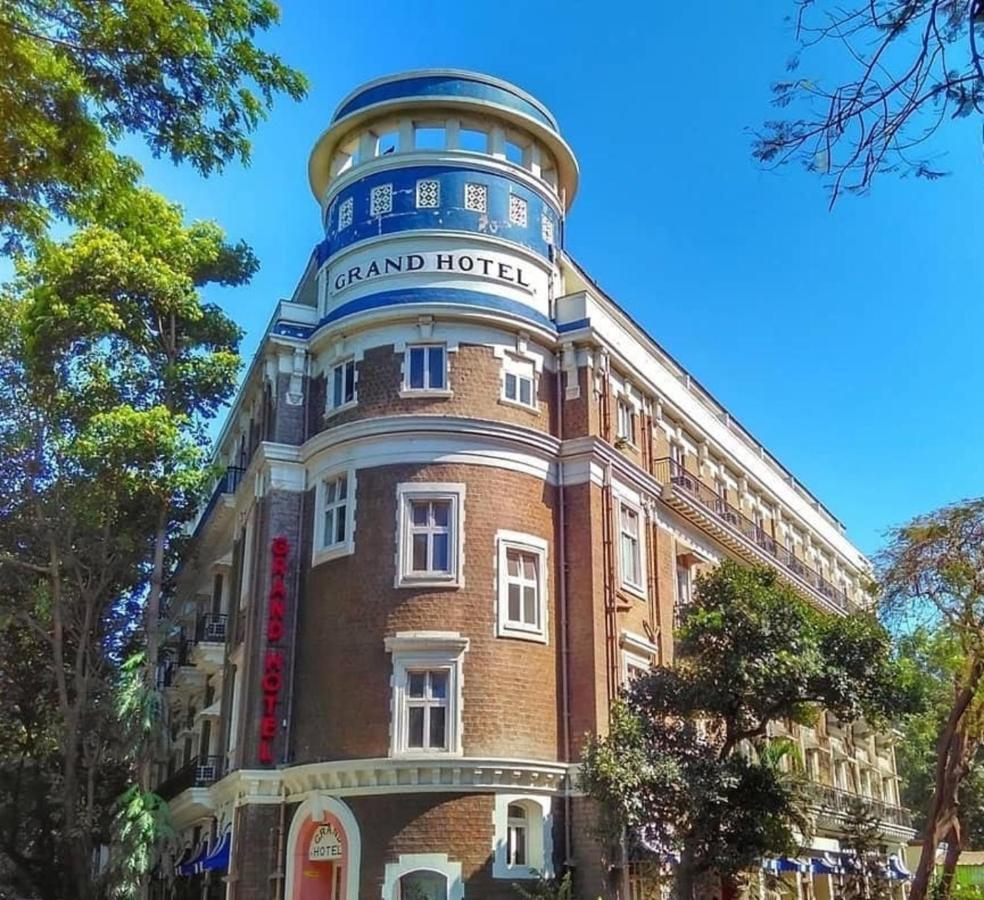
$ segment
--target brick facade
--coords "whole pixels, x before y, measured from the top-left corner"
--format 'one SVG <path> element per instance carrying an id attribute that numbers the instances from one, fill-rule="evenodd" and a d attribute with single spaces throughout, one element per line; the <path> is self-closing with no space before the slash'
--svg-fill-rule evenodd
<path id="1" fill-rule="evenodd" d="M 165 774 L 183 786 L 170 798 L 185 852 L 193 828 L 218 835 L 232 827 L 226 896 L 249 900 L 374 900 L 508 900 L 512 882 L 571 866 L 580 898 L 625 897 L 626 870 L 596 836 L 597 810 L 578 792 L 571 775 L 588 735 L 606 732 L 610 703 L 624 686 L 629 667 L 672 662 L 674 615 L 688 578 L 724 557 L 773 566 L 813 603 L 846 602 L 823 575 L 803 568 L 807 559 L 827 559 L 842 577 L 863 567 L 831 518 L 743 432 L 594 286 L 548 236 L 576 184 L 573 158 L 549 125 L 507 116 L 511 95 L 492 112 L 466 91 L 459 98 L 496 138 L 526 128 L 537 159 L 486 212 L 463 207 L 466 189 L 492 188 L 513 163 L 468 152 L 449 168 L 440 154 L 419 171 L 377 160 L 371 180 L 355 177 L 339 156 L 345 123 L 328 130 L 328 158 L 314 157 L 312 172 L 337 171 L 320 194 L 327 233 L 290 305 L 282 304 L 218 444 L 217 461 L 230 468 L 195 528 L 196 554 L 179 578 L 184 628 L 206 609 L 222 623 L 221 647 L 196 647 L 198 663 L 181 662 L 170 693 L 174 717 L 196 709 L 195 733 L 216 768 L 176 767 L 174 747 Z M 398 587 L 398 485 L 464 488 L 459 520 L 447 525 L 448 542 L 462 544 L 460 583 Z M 288 541 L 281 687 L 273 713 L 263 704 L 272 585 L 272 541 Z M 447 391 L 415 396 L 403 390 L 404 346 L 416 341 L 447 347 Z M 409 724 L 411 701 L 425 700 L 445 716 L 444 744 L 394 746 Z M 544 635 L 502 632 L 499 591 L 507 598 L 543 597 Z M 535 411 L 503 400 L 506 362 L 537 368 Z M 326 403 L 332 366 L 354 357 L 356 402 L 335 412 Z M 498 531 L 530 536 L 510 594 L 495 541 Z M 449 696 L 409 697 L 411 675 L 449 673 Z M 634 408 L 634 441 L 617 440 L 617 405 L 622 397 Z M 394 647 L 421 647 L 410 669 L 396 671 Z M 401 215 L 388 220 L 378 190 L 388 184 Z M 343 475 L 346 493 L 328 511 L 327 486 Z M 427 206 L 405 207 L 418 191 L 410 176 L 426 183 Z M 349 287 L 324 290 L 337 264 Z M 382 105 L 408 128 L 413 124 L 391 99 Z M 267 763 L 260 748 L 263 729 L 272 730 Z M 207 712 L 201 690 L 205 684 L 218 694 Z M 485 279 L 461 266 L 484 260 Z M 371 231 L 357 231 L 375 202 Z M 324 856 L 310 860 L 316 833 Z M 342 226 L 338 201 L 352 203 Z M 366 133 L 360 154 L 377 139 Z M 667 458 L 683 452 L 678 469 Z"/>

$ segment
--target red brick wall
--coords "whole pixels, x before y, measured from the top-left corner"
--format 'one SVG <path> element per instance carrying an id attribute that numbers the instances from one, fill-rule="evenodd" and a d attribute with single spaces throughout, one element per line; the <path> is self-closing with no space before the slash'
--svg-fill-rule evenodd
<path id="1" fill-rule="evenodd" d="M 391 658 L 384 648 L 384 637 L 411 630 L 457 631 L 471 640 L 463 665 L 463 742 L 465 755 L 556 759 L 558 755 L 558 618 L 556 604 L 555 489 L 530 476 L 489 467 L 458 465 L 413 465 L 360 470 L 357 475 L 355 553 L 308 569 L 299 619 L 293 749 L 293 761 L 387 756 L 390 748 Z M 464 527 L 464 585 L 461 589 L 395 588 L 396 486 L 405 481 L 466 483 Z M 548 540 L 548 644 L 495 637 L 495 534 L 500 528 L 529 533 Z"/>
<path id="2" fill-rule="evenodd" d="M 324 411 L 326 380 L 324 376 L 314 380 L 309 428 L 311 434 L 350 421 L 396 414 L 430 414 L 488 419 L 510 423 L 551 433 L 555 388 L 555 373 L 544 371 L 538 381 L 538 411 L 531 411 L 500 401 L 502 360 L 495 357 L 490 347 L 462 344 L 448 355 L 450 397 L 401 397 L 403 353 L 395 351 L 391 344 L 366 350 L 362 360 L 356 363 L 358 403 L 354 407 L 326 417 Z"/>

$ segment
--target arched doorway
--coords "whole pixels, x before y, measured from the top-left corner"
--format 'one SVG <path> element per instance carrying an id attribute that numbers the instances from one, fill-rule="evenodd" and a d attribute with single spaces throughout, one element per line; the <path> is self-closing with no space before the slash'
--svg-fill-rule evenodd
<path id="1" fill-rule="evenodd" d="M 309 797 L 297 810 L 292 821 L 288 837 L 286 897 L 290 900 L 357 900 L 361 845 L 357 823 L 350 809 L 341 801 L 326 794 L 316 794 Z"/>

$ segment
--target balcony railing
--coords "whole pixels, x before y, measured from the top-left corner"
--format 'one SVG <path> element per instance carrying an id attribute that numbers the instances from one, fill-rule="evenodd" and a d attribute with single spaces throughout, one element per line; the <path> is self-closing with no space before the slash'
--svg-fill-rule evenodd
<path id="1" fill-rule="evenodd" d="M 228 615 L 208 613 L 198 617 L 196 625 L 196 643 L 206 642 L 211 643 L 224 643 L 226 639 Z"/>
<path id="2" fill-rule="evenodd" d="M 170 800 L 185 790 L 196 787 L 206 787 L 219 780 L 223 773 L 223 758 L 219 756 L 198 756 L 183 766 L 158 786 L 156 793 L 165 800 Z"/>
<path id="3" fill-rule="evenodd" d="M 211 514 L 222 495 L 235 493 L 242 479 L 245 469 L 237 466 L 229 466 L 217 479 L 207 502 L 201 510 L 195 523 L 192 535 L 196 535 Z"/>
<path id="4" fill-rule="evenodd" d="M 698 476 L 687 470 L 678 462 L 670 458 L 663 458 L 656 461 L 654 475 L 660 483 L 672 485 L 700 504 L 731 530 L 738 533 L 773 557 L 777 563 L 806 583 L 841 609 L 849 609 L 853 604 L 845 592 L 830 582 L 786 548 L 779 545 L 773 536 L 735 507 L 713 488 L 704 483 Z"/>
<path id="5" fill-rule="evenodd" d="M 858 802 L 863 805 L 867 813 L 883 823 L 906 827 L 911 827 L 912 820 L 911 813 L 908 809 L 888 803 L 880 799 L 865 796 L 813 781 L 810 786 L 812 795 L 819 806 L 825 811 L 842 815 L 849 815 Z"/>

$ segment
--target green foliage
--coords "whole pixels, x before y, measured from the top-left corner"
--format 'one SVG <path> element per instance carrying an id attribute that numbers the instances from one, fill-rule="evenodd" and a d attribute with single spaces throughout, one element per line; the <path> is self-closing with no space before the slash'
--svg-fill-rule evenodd
<path id="1" fill-rule="evenodd" d="M 40 240 L 31 259 L 21 259 L 17 279 L 0 297 L 0 561 L 0 617 L 46 636 L 47 669 L 54 674 L 50 701 L 58 740 L 46 761 L 43 814 L 20 808 L 19 815 L 44 822 L 55 848 L 52 879 L 62 883 L 48 886 L 26 865 L 32 895 L 91 897 L 95 891 L 89 863 L 93 842 L 110 843 L 109 795 L 101 791 L 90 799 L 81 787 L 94 771 L 114 772 L 117 794 L 124 788 L 123 774 L 148 773 L 162 704 L 155 682 L 158 614 L 147 615 L 148 632 L 139 631 L 142 604 L 153 596 L 164 601 L 183 547 L 182 528 L 195 511 L 212 474 L 207 461 L 207 423 L 235 391 L 240 329 L 202 293 L 211 284 L 239 284 L 249 279 L 257 264 L 248 247 L 229 243 L 213 223 L 185 223 L 180 209 L 145 190 L 132 190 L 103 206 L 103 224 L 84 228 L 59 242 Z M 112 857 L 122 884 L 145 871 L 164 812 L 143 783 L 115 815 L 120 851 Z M 13 852 L 25 854 L 15 834 Z"/>
<path id="2" fill-rule="evenodd" d="M 797 835 L 809 833 L 808 792 L 790 742 L 769 743 L 770 725 L 782 719 L 811 724 L 820 709 L 830 709 L 846 722 L 863 716 L 874 723 L 893 717 L 914 702 L 911 681 L 891 656 L 889 636 L 877 622 L 867 616 L 834 617 L 816 611 L 766 569 L 747 569 L 727 561 L 697 581 L 695 601 L 681 625 L 674 667 L 659 667 L 635 680 L 625 698 L 613 706 L 608 735 L 589 740 L 583 758 L 581 786 L 600 803 L 610 836 L 626 830 L 643 835 L 647 844 L 682 853 L 681 867 L 688 877 L 714 871 L 728 878 L 765 856 L 795 852 Z"/>
<path id="3" fill-rule="evenodd" d="M 142 135 L 154 154 L 189 162 L 205 175 L 236 159 L 249 161 L 250 136 L 279 93 L 298 99 L 307 91 L 305 77 L 256 45 L 255 37 L 278 23 L 279 10 L 272 0 L 108 0 L 96 3 L 79 0 L 8 0 L 0 10 L 0 242 L 7 250 L 43 236 L 51 215 L 98 222 L 100 199 L 135 183 L 139 168 L 114 148 L 126 134 Z"/>
<path id="4" fill-rule="evenodd" d="M 892 891 L 888 873 L 884 866 L 887 850 L 883 837 L 883 827 L 877 816 L 873 815 L 868 805 L 859 800 L 850 804 L 843 828 L 843 836 L 839 839 L 843 850 L 850 855 L 852 865 L 845 868 L 843 879 L 843 889 L 845 900 L 891 900 Z"/>
<path id="5" fill-rule="evenodd" d="M 136 786 L 131 786 L 119 799 L 116 805 L 113 825 L 114 839 L 111 872 L 110 896 L 122 900 L 139 896 L 139 889 L 145 876 L 153 864 L 155 848 L 174 833 L 171 826 L 168 805 L 157 795 L 150 792 L 143 792 Z"/>
<path id="6" fill-rule="evenodd" d="M 571 900 L 573 892 L 571 871 L 567 870 L 560 878 L 546 878 L 542 876 L 531 884 L 513 883 L 512 887 L 525 900 Z"/>

